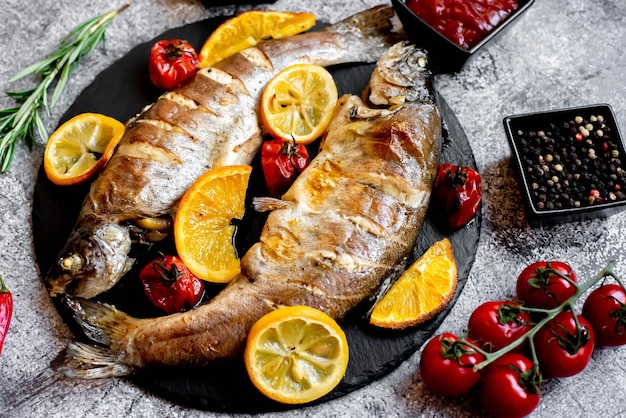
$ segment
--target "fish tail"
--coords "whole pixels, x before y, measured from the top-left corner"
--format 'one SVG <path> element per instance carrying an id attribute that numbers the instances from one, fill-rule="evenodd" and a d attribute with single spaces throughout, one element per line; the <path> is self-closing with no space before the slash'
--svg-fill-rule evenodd
<path id="1" fill-rule="evenodd" d="M 373 49 L 372 53 L 373 61 L 377 60 L 382 54 L 381 51 L 386 50 L 390 45 L 407 38 L 402 25 L 392 6 L 384 5 L 379 5 L 350 16 L 343 20 L 326 28 L 326 31 L 341 33 L 348 33 L 358 38 L 360 42 Z"/>
<path id="2" fill-rule="evenodd" d="M 109 305 L 83 299 L 67 297 L 66 302 L 73 313 L 74 318 L 83 331 L 86 337 L 99 345 L 76 342 L 70 342 L 67 347 L 66 366 L 64 372 L 67 376 L 88 379 L 117 376 L 124 376 L 133 372 L 130 367 L 122 362 L 122 355 L 111 348 L 117 344 L 128 331 L 136 326 L 137 320 Z"/>

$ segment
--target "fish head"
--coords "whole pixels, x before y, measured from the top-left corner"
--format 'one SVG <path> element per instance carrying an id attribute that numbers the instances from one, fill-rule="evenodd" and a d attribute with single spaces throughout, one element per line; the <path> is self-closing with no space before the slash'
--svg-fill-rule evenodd
<path id="1" fill-rule="evenodd" d="M 424 102 L 432 100 L 431 73 L 428 67 L 428 56 L 424 50 L 408 42 L 404 41 L 394 44 L 377 63 L 370 80 L 369 87 L 365 94 L 366 99 L 373 105 L 382 106 L 400 106 L 406 102 Z"/>
<path id="2" fill-rule="evenodd" d="M 131 268 L 133 259 L 128 258 L 131 246 L 130 232 L 124 227 L 116 223 L 99 220 L 93 217 L 87 217 L 80 220 L 72 232 L 65 247 L 51 267 L 46 279 L 51 296 L 66 294 L 86 298 L 91 298 L 111 288 Z"/>

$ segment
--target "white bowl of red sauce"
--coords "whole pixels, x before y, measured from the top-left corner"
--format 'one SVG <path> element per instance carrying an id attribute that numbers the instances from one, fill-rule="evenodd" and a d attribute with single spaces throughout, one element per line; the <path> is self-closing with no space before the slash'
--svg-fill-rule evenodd
<path id="1" fill-rule="evenodd" d="M 496 37 L 500 35 L 526 11 L 535 0 L 392 0 L 393 5 L 404 26 L 405 30 L 413 42 L 425 48 L 429 53 L 434 71 L 439 73 L 460 71 L 476 52 Z"/>

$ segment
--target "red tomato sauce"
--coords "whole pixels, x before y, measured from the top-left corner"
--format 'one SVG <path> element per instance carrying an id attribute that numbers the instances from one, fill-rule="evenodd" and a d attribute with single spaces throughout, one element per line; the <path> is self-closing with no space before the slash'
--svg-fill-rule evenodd
<path id="1" fill-rule="evenodd" d="M 407 0 L 406 5 L 419 17 L 447 38 L 465 49 L 469 49 L 479 42 L 494 28 L 518 8 L 518 0 Z"/>

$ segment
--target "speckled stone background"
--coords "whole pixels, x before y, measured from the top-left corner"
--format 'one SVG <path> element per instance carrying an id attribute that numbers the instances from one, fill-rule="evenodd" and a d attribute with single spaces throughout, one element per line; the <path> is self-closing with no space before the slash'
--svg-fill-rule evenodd
<path id="1" fill-rule="evenodd" d="M 515 277 L 525 265 L 538 259 L 563 259 L 573 265 L 583 279 L 591 276 L 610 259 L 616 259 L 619 273 L 626 274 L 623 233 L 626 227 L 626 213 L 600 220 L 573 223 L 547 228 L 532 228 L 526 220 L 501 119 L 510 114 L 596 103 L 611 103 L 621 125 L 626 127 L 626 50 L 626 3 L 622 0 L 537 0 L 520 21 L 458 74 L 437 76 L 437 86 L 465 129 L 484 180 L 483 225 L 476 261 L 464 290 L 440 330 L 462 333 L 468 317 L 477 304 L 513 296 Z M 112 416 L 171 417 L 226 416 L 209 412 L 186 409 L 148 393 L 122 379 L 87 381 L 64 379 L 53 372 L 51 366 L 71 336 L 47 295 L 34 260 L 31 227 L 32 192 L 44 150 L 40 146 L 31 151 L 18 147 L 12 169 L 0 178 L 0 272 L 15 295 L 15 313 L 0 361 L 0 417 L 91 417 Z M 9 84 L 8 79 L 22 68 L 51 52 L 70 28 L 98 14 L 121 6 L 124 1 L 66 0 L 3 0 L 0 10 L 0 86 L 3 91 L 31 87 L 33 79 L 25 79 Z M 387 377 L 338 400 L 267 417 L 332 417 L 481 416 L 481 408 L 470 398 L 450 402 L 431 395 L 425 390 L 418 374 L 419 356 L 418 352 Z M 79 66 L 63 99 L 44 120 L 50 132 L 78 94 L 102 71 L 140 42 L 148 40 L 167 29 L 216 15 L 227 15 L 251 6 L 221 6 L 206 9 L 198 0 L 134 0 L 132 7 L 119 16 L 108 29 L 107 53 L 96 52 Z M 586 371 L 574 377 L 546 382 L 542 390 L 542 402 L 533 417 L 577 416 L 598 417 L 626 416 L 626 347 L 596 350 Z M 319 19 L 332 22 L 383 0 L 280 0 L 270 7 L 287 10 L 304 10 L 316 13 Z M 13 105 L 11 99 L 0 97 L 2 109 Z"/>

